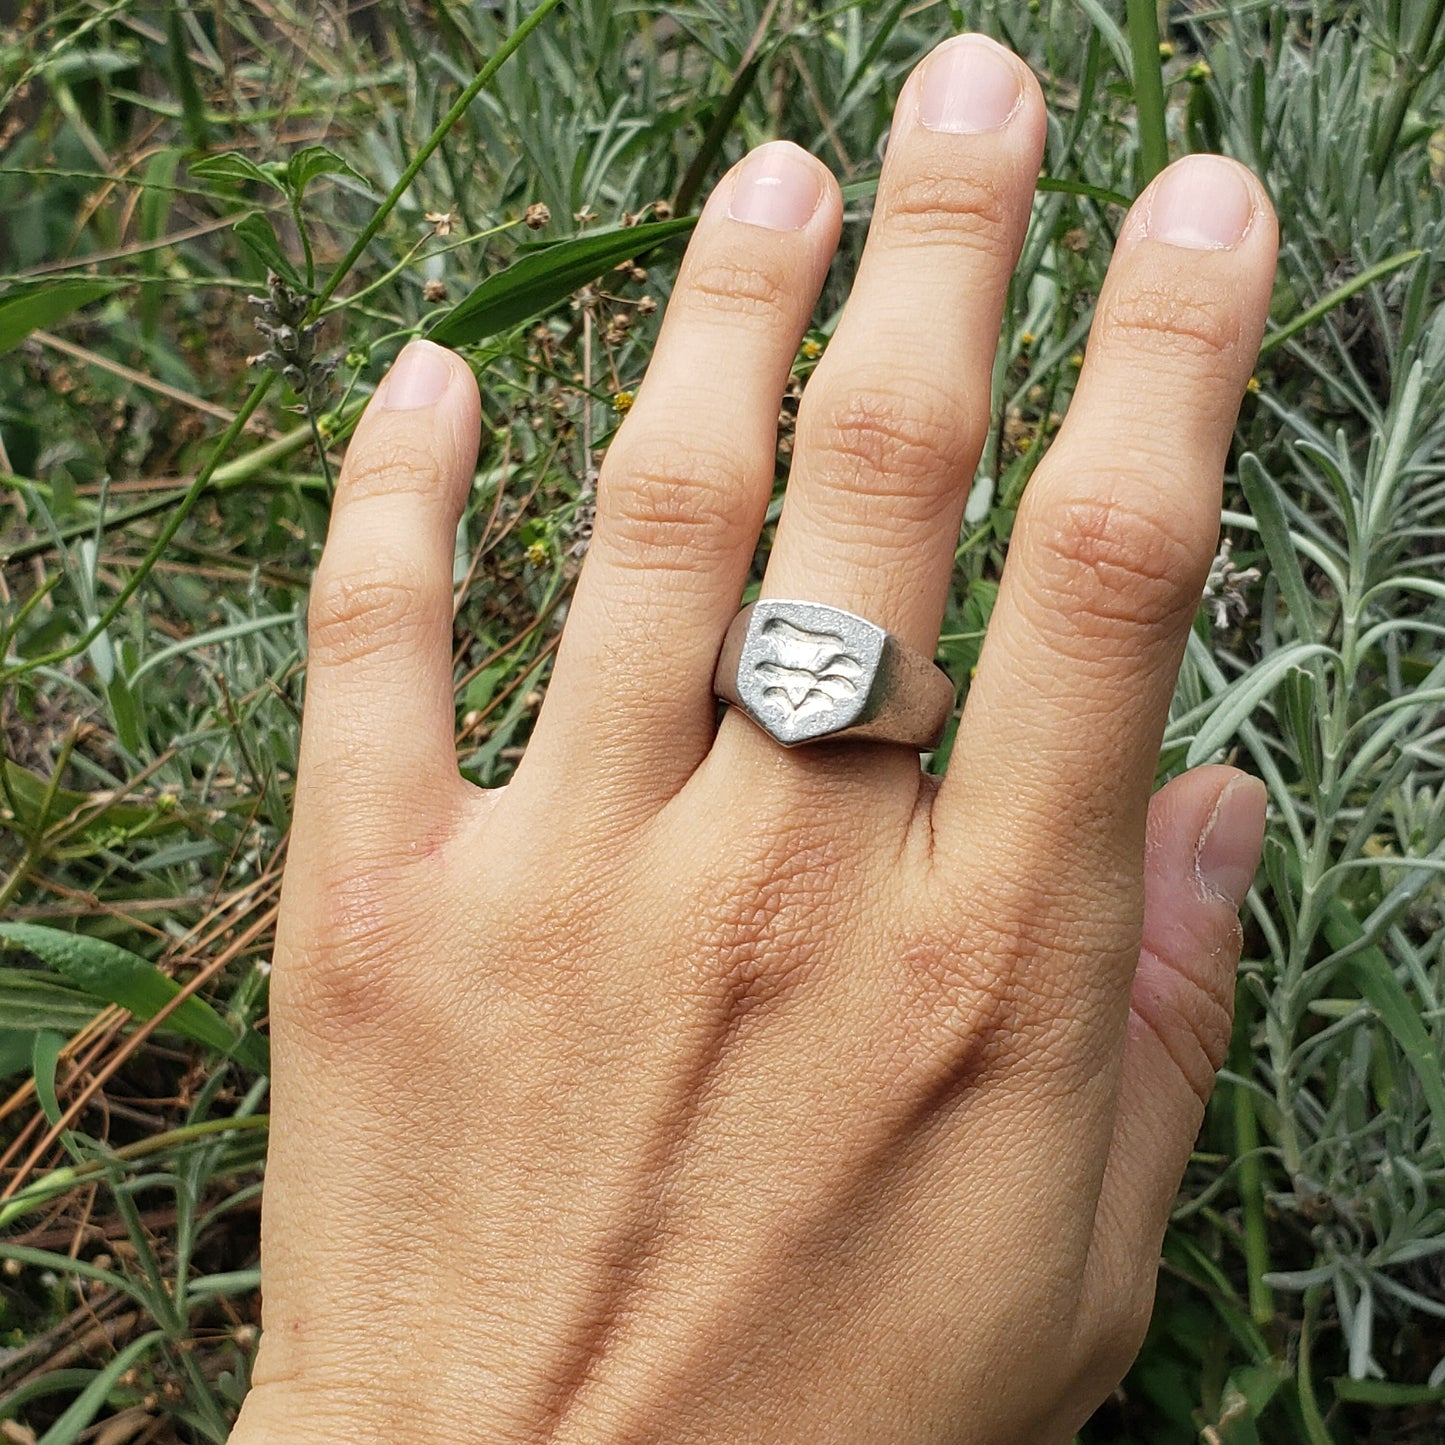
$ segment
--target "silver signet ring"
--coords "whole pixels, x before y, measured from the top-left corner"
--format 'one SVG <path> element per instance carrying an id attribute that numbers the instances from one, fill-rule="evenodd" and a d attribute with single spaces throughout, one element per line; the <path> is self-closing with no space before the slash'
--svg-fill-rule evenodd
<path id="1" fill-rule="evenodd" d="M 715 695 L 741 710 L 780 744 L 789 747 L 825 739 L 853 738 L 902 744 L 927 752 L 939 744 L 954 705 L 954 688 L 946 674 L 915 648 L 879 626 L 845 610 L 807 601 L 767 599 L 743 607 L 729 628 L 721 649 L 714 682 Z"/>

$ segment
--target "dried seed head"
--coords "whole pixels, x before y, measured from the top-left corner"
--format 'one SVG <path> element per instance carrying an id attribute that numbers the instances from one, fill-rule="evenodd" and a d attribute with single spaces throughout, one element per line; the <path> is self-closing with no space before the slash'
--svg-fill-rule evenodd
<path id="1" fill-rule="evenodd" d="M 445 212 L 426 212 L 423 219 L 432 226 L 434 234 L 439 237 L 445 237 L 450 235 L 458 219 L 453 212 L 449 210 Z"/>
<path id="2" fill-rule="evenodd" d="M 423 290 L 424 300 L 429 303 L 436 303 L 445 301 L 447 297 L 446 285 L 440 280 L 434 278 L 426 281 Z"/>
<path id="3" fill-rule="evenodd" d="M 551 217 L 550 209 L 545 203 L 535 202 L 527 207 L 523 218 L 527 227 L 534 230 L 540 230 L 544 228 L 550 223 Z"/>
<path id="4" fill-rule="evenodd" d="M 658 199 L 652 203 L 651 208 L 653 216 L 660 221 L 671 219 L 673 215 L 673 208 L 670 202 L 664 199 Z"/>
<path id="5" fill-rule="evenodd" d="M 292 289 L 279 275 L 272 273 L 268 277 L 266 296 L 247 298 L 259 310 L 255 326 L 270 344 L 264 351 L 246 359 L 249 365 L 264 366 L 281 374 L 301 398 L 303 411 L 313 414 L 321 409 L 339 359 L 321 360 L 316 354 L 320 321 L 306 324 L 309 297 Z"/>
<path id="6" fill-rule="evenodd" d="M 1203 592 L 1202 603 L 1210 614 L 1213 626 L 1218 631 L 1226 630 L 1233 624 L 1241 622 L 1249 615 L 1249 604 L 1242 591 L 1244 585 L 1259 581 L 1262 575 L 1258 568 L 1239 569 L 1231 562 L 1232 540 L 1226 537 L 1221 542 L 1219 551 L 1213 562 Z"/>
<path id="7" fill-rule="evenodd" d="M 637 302 L 637 311 L 639 315 L 647 316 L 653 314 L 657 308 L 657 302 L 655 298 L 651 296 L 644 296 Z"/>

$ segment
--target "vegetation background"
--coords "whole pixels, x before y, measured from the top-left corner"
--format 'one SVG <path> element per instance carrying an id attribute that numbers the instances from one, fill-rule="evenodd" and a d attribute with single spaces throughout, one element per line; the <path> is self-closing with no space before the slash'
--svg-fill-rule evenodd
<path id="1" fill-rule="evenodd" d="M 1221 150 L 1256 168 L 1276 200 L 1284 238 L 1271 326 L 1230 459 L 1222 551 L 1188 653 L 1159 774 L 1225 755 L 1265 778 L 1273 801 L 1265 865 L 1250 905 L 1234 1047 L 1182 1191 L 1162 1262 L 1156 1321 L 1138 1365 L 1081 1437 L 1086 1442 L 1439 1442 L 1445 1438 L 1445 890 L 1445 307 L 1444 0 L 945 3 L 941 0 L 531 0 L 525 5 L 433 0 L 71 0 L 0 7 L 0 643 L 0 1228 L 0 1438 L 12 1444 L 224 1442 L 258 1339 L 257 1225 L 265 1144 L 267 963 L 294 784 L 308 575 L 322 542 L 337 454 L 380 373 L 405 339 L 423 330 L 461 346 L 482 379 L 485 443 L 456 553 L 456 739 L 461 770 L 484 786 L 504 781 L 525 744 L 587 537 L 595 466 L 644 369 L 690 215 L 725 165 L 758 140 L 793 137 L 848 183 L 845 238 L 780 422 L 780 496 L 797 394 L 834 326 L 861 243 L 893 97 L 913 62 L 955 29 L 986 29 L 1029 60 L 1053 113 L 1033 226 L 1009 299 L 995 373 L 995 426 L 972 492 L 940 658 L 967 687 L 1019 497 L 1066 408 L 1122 208 L 1168 157 Z"/>

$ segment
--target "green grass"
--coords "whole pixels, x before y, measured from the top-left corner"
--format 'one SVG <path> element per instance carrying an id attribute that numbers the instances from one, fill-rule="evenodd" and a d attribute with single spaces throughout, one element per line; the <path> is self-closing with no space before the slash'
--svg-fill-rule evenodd
<path id="1" fill-rule="evenodd" d="M 503 782 L 525 744 L 589 526 L 593 470 L 646 363 L 680 248 L 665 225 L 615 244 L 602 233 L 692 212 L 725 165 L 760 139 L 793 137 L 851 182 L 844 242 L 796 371 L 801 386 L 845 299 L 893 97 L 911 64 L 954 27 L 984 28 L 1018 49 L 1040 74 L 1053 116 L 1034 222 L 1010 297 L 995 374 L 995 425 L 971 496 L 940 658 L 962 679 L 976 658 L 1015 508 L 1067 402 L 1124 201 L 1168 158 L 1198 148 L 1232 153 L 1260 171 L 1281 213 L 1282 253 L 1269 336 L 1231 457 L 1224 516 L 1239 603 L 1200 609 L 1159 774 L 1227 755 L 1266 779 L 1273 804 L 1265 867 L 1249 908 L 1235 1040 L 1166 1244 L 1155 1324 L 1139 1364 L 1084 1435 L 1087 1442 L 1431 1442 L 1445 1428 L 1445 929 L 1445 186 L 1445 0 L 1269 5 L 807 3 L 482 5 L 334 7 L 79 0 L 33 7 L 0 41 L 0 455 L 4 566 L 0 618 L 0 893 L 9 944 L 0 957 L 0 1438 L 60 1445 L 107 1421 L 115 1441 L 224 1441 L 257 1340 L 256 1237 L 265 1126 L 266 971 L 295 772 L 307 577 L 321 546 L 337 453 L 387 361 L 417 331 L 448 324 L 481 376 L 486 435 L 456 555 L 458 759 L 479 784 Z M 316 329 L 312 342 L 262 336 L 268 267 L 290 284 L 269 305 Z"/>

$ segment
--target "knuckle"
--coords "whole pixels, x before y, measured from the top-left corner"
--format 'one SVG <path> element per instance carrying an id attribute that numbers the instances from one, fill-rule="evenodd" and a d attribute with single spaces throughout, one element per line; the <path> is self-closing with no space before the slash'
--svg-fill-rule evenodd
<path id="1" fill-rule="evenodd" d="M 716 864 L 688 886 L 700 947 L 688 952 L 689 988 L 708 1000 L 725 1038 L 757 1028 L 811 989 L 815 980 L 827 975 L 833 936 L 850 911 L 846 881 L 847 851 L 836 836 L 800 809 L 767 811 L 777 826 L 760 828 L 756 835 L 725 830 Z"/>
<path id="2" fill-rule="evenodd" d="M 308 649 L 312 661 L 332 665 L 349 663 L 362 657 L 406 643 L 429 623 L 431 610 L 426 604 L 430 590 L 422 569 L 413 560 L 394 553 L 381 555 L 363 571 L 344 570 L 322 563 L 314 580 L 308 607 Z"/>
<path id="3" fill-rule="evenodd" d="M 728 554 L 747 525 L 751 502 L 738 460 L 716 451 L 698 449 L 666 472 L 650 462 L 609 467 L 599 482 L 597 535 L 618 559 L 650 568 L 691 568 Z"/>
<path id="4" fill-rule="evenodd" d="M 1121 499 L 1118 488 L 1111 494 L 1074 493 L 1055 498 L 1036 493 L 1027 511 L 1028 576 L 1033 592 L 1054 617 L 1067 618 L 1076 632 L 1094 641 L 1122 624 L 1165 629 L 1194 614 L 1202 588 L 1211 544 L 1205 537 L 1191 535 L 1178 515 L 1161 508 L 1144 507 Z M 1158 493 L 1157 478 L 1143 484 Z"/>
<path id="5" fill-rule="evenodd" d="M 991 258 L 1010 258 L 1013 244 L 1011 217 L 1014 207 L 1010 190 L 1000 178 L 985 171 L 968 173 L 921 166 L 908 169 L 890 182 L 884 203 L 883 222 L 893 234 L 937 245 L 941 230 L 946 230 L 948 245 L 955 246 L 961 241 Z"/>
<path id="6" fill-rule="evenodd" d="M 972 408 L 961 406 L 928 382 L 902 389 L 895 382 L 884 388 L 863 386 L 809 407 L 806 395 L 799 425 L 805 436 L 805 451 L 832 485 L 844 492 L 891 503 L 890 517 L 927 524 L 935 523 L 956 499 L 958 477 L 971 461 L 968 422 L 959 419 Z"/>
<path id="7" fill-rule="evenodd" d="M 710 314 L 722 313 L 750 318 L 765 318 L 786 315 L 792 308 L 795 291 L 778 271 L 746 256 L 723 251 L 710 253 L 690 263 L 684 281 L 684 302 Z"/>
<path id="8" fill-rule="evenodd" d="M 400 1037 L 423 1024 L 435 1002 L 434 981 L 417 978 L 397 960 L 406 956 L 406 940 L 413 927 L 401 902 L 403 881 L 395 865 L 338 861 L 322 868 L 310 915 L 300 926 L 299 936 L 279 950 L 273 983 L 279 1011 L 325 1055 L 364 1049 L 371 1042 L 394 1033 Z"/>
<path id="9" fill-rule="evenodd" d="M 1091 1374 L 1114 1385 L 1127 1374 L 1144 1345 L 1151 1320 L 1157 1282 L 1158 1254 L 1135 1249 L 1131 1267 L 1120 1272 L 1123 1276 L 1108 1290 L 1104 1316 L 1093 1338 Z"/>
<path id="10" fill-rule="evenodd" d="M 1241 341 L 1241 319 L 1236 309 L 1219 300 L 1195 295 L 1177 287 L 1162 284 L 1126 285 L 1101 302 L 1096 324 L 1107 344 L 1166 361 L 1190 360 L 1211 371 L 1230 371 Z"/>

